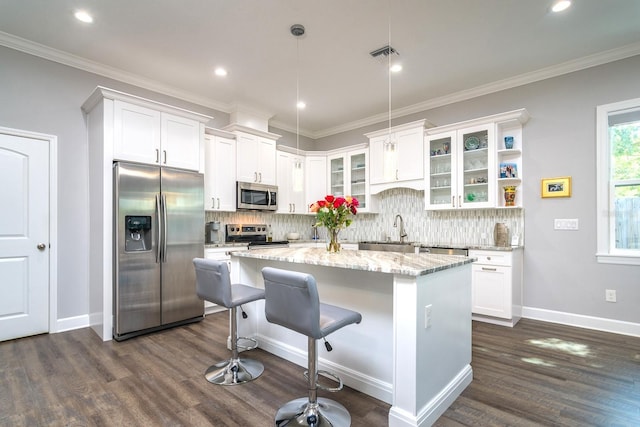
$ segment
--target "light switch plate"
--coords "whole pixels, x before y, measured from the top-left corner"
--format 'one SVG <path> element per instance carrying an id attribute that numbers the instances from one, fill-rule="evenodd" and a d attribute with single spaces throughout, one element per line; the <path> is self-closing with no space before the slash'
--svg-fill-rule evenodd
<path id="1" fill-rule="evenodd" d="M 570 230 L 574 231 L 579 229 L 579 221 L 576 217 L 575 219 L 555 219 L 554 222 L 554 229 L 557 230 Z"/>

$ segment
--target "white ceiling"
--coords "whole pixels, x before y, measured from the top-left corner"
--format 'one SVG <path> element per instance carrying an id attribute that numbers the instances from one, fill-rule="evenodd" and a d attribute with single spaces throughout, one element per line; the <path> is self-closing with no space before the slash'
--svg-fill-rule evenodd
<path id="1" fill-rule="evenodd" d="M 299 117 L 301 133 L 315 138 L 362 125 L 385 120 L 388 114 L 388 76 L 385 64 L 370 57 L 369 52 L 388 44 L 390 22 L 391 44 L 399 53 L 404 70 L 392 78 L 391 95 L 394 116 L 419 111 L 449 102 L 602 63 L 640 53 L 640 0 L 574 0 L 571 9 L 558 14 L 550 13 L 551 0 L 149 0 L 0 0 L 0 44 L 9 46 L 227 112 L 244 105 L 271 116 L 271 125 L 287 130 L 296 130 L 296 45 L 298 41 L 300 98 L 308 104 Z M 76 9 L 85 9 L 94 15 L 94 24 L 83 24 L 72 17 Z M 306 26 L 306 35 L 298 40 L 288 30 L 293 23 Z M 212 75 L 215 66 L 226 66 L 230 75 L 222 79 Z"/>

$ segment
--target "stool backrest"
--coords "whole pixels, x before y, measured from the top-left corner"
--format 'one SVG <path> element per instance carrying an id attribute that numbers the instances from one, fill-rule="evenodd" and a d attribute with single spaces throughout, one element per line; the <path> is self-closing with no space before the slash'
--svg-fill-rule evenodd
<path id="1" fill-rule="evenodd" d="M 196 277 L 196 287 L 197 295 L 202 299 L 230 308 L 232 303 L 232 298 L 230 276 L 228 266 L 226 262 L 209 259 L 198 258 L 194 258 L 193 263 L 195 267 Z"/>
<path id="2" fill-rule="evenodd" d="M 267 320 L 272 323 L 280 325 L 312 338 L 318 339 L 322 338 L 320 327 L 320 302 L 315 278 L 309 274 L 267 267 L 263 267 L 262 271 L 265 288 L 265 312 Z"/>

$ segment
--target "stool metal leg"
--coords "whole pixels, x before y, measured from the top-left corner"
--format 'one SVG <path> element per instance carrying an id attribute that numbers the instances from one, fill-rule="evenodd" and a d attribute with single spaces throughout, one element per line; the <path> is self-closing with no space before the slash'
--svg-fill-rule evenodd
<path id="1" fill-rule="evenodd" d="M 299 398 L 291 401 L 282 406 L 277 412 L 275 418 L 275 425 L 282 427 L 304 426 L 315 427 L 349 427 L 351 424 L 351 418 L 347 409 L 342 405 L 334 400 L 317 397 L 317 363 L 318 357 L 316 347 L 316 340 L 312 338 L 308 338 L 308 386 L 309 394 L 308 398 Z"/>
<path id="2" fill-rule="evenodd" d="M 226 360 L 217 364 L 213 365 L 206 370 L 205 377 L 209 382 L 220 385 L 235 385 L 245 383 L 253 380 L 260 376 L 264 370 L 264 365 L 260 362 L 255 360 L 238 357 L 238 352 L 237 343 L 238 339 L 237 334 L 237 318 L 236 307 L 230 308 L 231 322 L 231 338 L 232 354 L 231 359 Z"/>

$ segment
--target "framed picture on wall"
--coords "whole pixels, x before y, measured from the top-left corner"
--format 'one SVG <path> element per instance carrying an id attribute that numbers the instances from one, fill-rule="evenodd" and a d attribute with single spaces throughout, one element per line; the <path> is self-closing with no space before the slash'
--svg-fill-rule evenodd
<path id="1" fill-rule="evenodd" d="M 571 197 L 571 177 L 557 177 L 555 178 L 543 178 L 541 182 L 541 198 L 564 197 Z"/>

